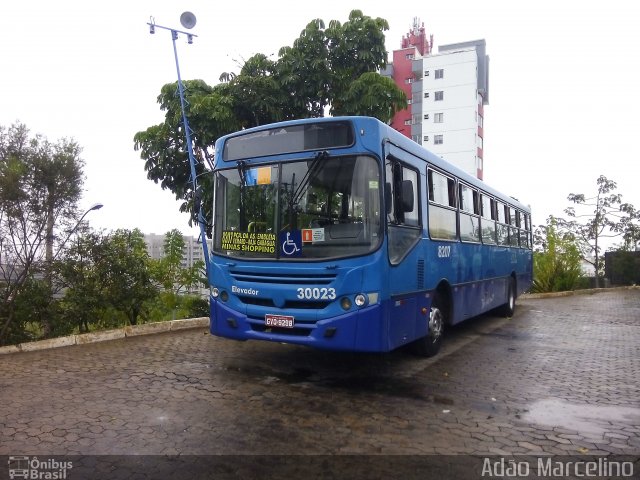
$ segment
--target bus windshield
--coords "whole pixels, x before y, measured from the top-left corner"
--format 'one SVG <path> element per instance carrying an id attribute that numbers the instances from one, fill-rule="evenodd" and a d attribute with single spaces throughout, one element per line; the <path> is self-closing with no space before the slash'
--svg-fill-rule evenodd
<path id="1" fill-rule="evenodd" d="M 380 178 L 380 166 L 374 158 L 366 156 L 330 156 L 323 152 L 312 159 L 256 166 L 238 162 L 237 168 L 218 170 L 215 175 L 213 252 L 227 256 L 257 259 L 323 259 L 367 254 L 378 248 L 382 239 Z"/>

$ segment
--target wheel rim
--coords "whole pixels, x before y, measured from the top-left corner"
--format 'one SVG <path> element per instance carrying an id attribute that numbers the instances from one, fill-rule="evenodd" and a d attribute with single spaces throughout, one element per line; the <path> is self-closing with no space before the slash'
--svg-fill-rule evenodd
<path id="1" fill-rule="evenodd" d="M 434 343 L 439 339 L 442 333 L 443 323 L 443 317 L 442 313 L 440 309 L 436 307 L 432 307 L 430 312 L 429 325 L 429 334 L 432 339 Z"/>
<path id="2" fill-rule="evenodd" d="M 513 310 L 515 307 L 515 297 L 514 290 L 512 282 L 509 289 L 509 297 L 508 302 L 509 300 L 509 306 L 510 310 Z"/>

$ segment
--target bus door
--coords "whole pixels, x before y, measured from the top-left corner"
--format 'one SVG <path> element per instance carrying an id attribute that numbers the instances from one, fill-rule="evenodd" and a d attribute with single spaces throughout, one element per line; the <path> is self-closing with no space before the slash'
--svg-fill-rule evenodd
<path id="1" fill-rule="evenodd" d="M 426 333 L 426 321 L 421 313 L 427 300 L 421 290 L 424 285 L 424 255 L 418 245 L 422 236 L 422 224 L 420 212 L 421 175 L 418 170 L 390 155 L 386 160 L 385 177 L 385 199 L 387 222 L 387 243 L 389 263 L 389 275 L 387 275 L 390 297 L 388 309 L 388 336 L 391 349 L 405 344 Z"/>

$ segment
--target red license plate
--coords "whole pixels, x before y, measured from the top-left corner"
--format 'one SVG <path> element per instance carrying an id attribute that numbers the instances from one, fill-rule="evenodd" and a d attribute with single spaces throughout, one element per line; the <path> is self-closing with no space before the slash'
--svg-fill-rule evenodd
<path id="1" fill-rule="evenodd" d="M 275 315 L 271 314 L 265 314 L 265 326 L 271 327 L 288 328 L 294 328 L 294 316 Z"/>

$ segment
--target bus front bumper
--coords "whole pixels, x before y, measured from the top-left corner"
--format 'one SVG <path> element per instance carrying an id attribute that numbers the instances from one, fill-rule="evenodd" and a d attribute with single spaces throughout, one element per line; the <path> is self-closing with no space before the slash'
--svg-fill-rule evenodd
<path id="1" fill-rule="evenodd" d="M 259 340 L 303 345 L 322 349 L 369 352 L 384 352 L 389 351 L 388 343 L 384 341 L 384 327 L 383 310 L 379 304 L 372 305 L 346 312 L 342 315 L 310 322 L 299 323 L 294 321 L 294 328 L 283 328 L 269 327 L 265 325 L 265 318 L 249 317 L 242 313 L 227 308 L 223 303 L 211 298 L 211 314 L 210 331 L 212 335 L 239 340 Z M 278 312 L 284 316 L 288 313 Z"/>

